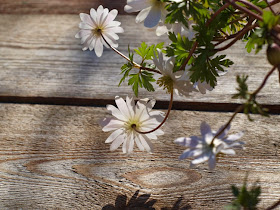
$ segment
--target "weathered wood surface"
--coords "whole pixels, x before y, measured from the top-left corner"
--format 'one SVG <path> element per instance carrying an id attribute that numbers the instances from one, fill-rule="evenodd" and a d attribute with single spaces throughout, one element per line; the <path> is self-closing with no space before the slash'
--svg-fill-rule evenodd
<path id="1" fill-rule="evenodd" d="M 124 5 L 126 4 L 126 0 L 23 0 L 0 0 L 0 13 L 11 14 L 78 14 L 81 12 L 89 12 L 89 8 L 97 8 L 100 4 L 110 9 L 117 9 L 122 15 L 124 12 Z"/>
<path id="2" fill-rule="evenodd" d="M 188 111 L 173 111 L 164 129 L 166 134 L 153 142 L 156 150 L 151 154 L 137 150 L 132 155 L 123 155 L 120 149 L 114 152 L 109 152 L 109 144 L 103 143 L 110 133 L 103 133 L 97 121 L 108 115 L 105 108 L 62 106 L 1 104 L 0 109 L 0 134 L 1 138 L 0 145 L 0 208 L 19 209 L 95 209 L 108 208 L 116 205 L 122 206 L 126 199 L 131 201 L 131 206 L 141 206 L 148 198 L 155 209 L 168 208 L 173 206 L 186 207 L 194 209 L 220 209 L 232 199 L 230 187 L 232 183 L 241 185 L 247 172 L 249 172 L 248 183 L 253 183 L 258 180 L 262 188 L 261 202 L 259 206 L 261 209 L 275 202 L 280 197 L 280 190 L 279 179 L 280 175 L 279 148 L 279 131 L 280 115 L 274 115 L 270 119 L 254 116 L 255 122 L 249 122 L 244 115 L 240 114 L 233 123 L 231 133 L 235 133 L 241 130 L 245 132 L 243 139 L 246 143 L 246 150 L 237 150 L 237 156 L 224 156 L 219 159 L 216 170 L 209 172 L 206 164 L 199 165 L 194 169 L 189 169 L 189 160 L 179 161 L 178 157 L 185 148 L 173 143 L 174 138 L 182 136 L 198 135 L 200 122 L 204 120 L 211 124 L 214 129 L 218 129 L 230 115 L 229 113 L 198 112 Z M 148 194 L 137 199 L 130 199 L 139 189 L 139 195 Z"/>
<path id="3" fill-rule="evenodd" d="M 41 99 L 45 103 L 58 103 L 57 100 L 72 102 L 93 104 L 104 105 L 107 100 L 111 100 L 117 95 L 133 95 L 132 89 L 125 84 L 118 88 L 118 83 L 121 77 L 120 68 L 125 61 L 112 51 L 107 48 L 101 58 L 97 58 L 94 53 L 89 51 L 83 52 L 78 40 L 73 37 L 78 30 L 79 17 L 78 15 L 0 15 L 0 22 L 0 90 L 0 98 L 2 102 L 31 102 L 40 103 Z M 239 74 L 247 74 L 251 76 L 249 80 L 250 89 L 254 90 L 260 84 L 266 73 L 271 67 L 267 62 L 264 50 L 257 55 L 247 53 L 242 43 L 238 43 L 236 46 L 225 52 L 235 63 L 226 75 L 219 78 L 218 85 L 215 90 L 205 95 L 194 93 L 188 98 L 175 97 L 176 102 L 185 102 L 177 107 L 185 109 L 232 110 L 239 101 L 231 98 L 236 91 L 235 77 Z M 166 37 L 156 37 L 154 31 L 149 31 L 140 25 L 136 25 L 133 16 L 118 16 L 126 33 L 120 35 L 119 49 L 126 54 L 128 43 L 132 49 L 136 47 L 143 41 L 150 43 L 166 41 Z M 259 95 L 259 99 L 261 103 L 273 105 L 275 109 L 279 109 L 280 95 L 276 94 L 279 90 L 278 74 L 274 73 L 269 80 L 267 85 Z M 160 101 L 168 101 L 170 97 L 157 87 L 155 93 L 149 93 L 141 88 L 139 97 L 154 97 Z M 165 103 L 162 107 L 168 106 Z"/>

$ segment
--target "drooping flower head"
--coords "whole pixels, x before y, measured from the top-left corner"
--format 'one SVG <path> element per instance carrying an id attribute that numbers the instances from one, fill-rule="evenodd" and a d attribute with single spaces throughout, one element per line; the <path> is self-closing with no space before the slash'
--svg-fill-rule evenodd
<path id="1" fill-rule="evenodd" d="M 90 15 L 84 13 L 80 13 L 80 18 L 82 22 L 78 25 L 81 30 L 74 36 L 77 38 L 81 38 L 81 44 L 83 44 L 83 50 L 88 50 L 86 49 L 92 50 L 94 49 L 97 56 L 100 57 L 103 52 L 103 45 L 109 47 L 103 39 L 102 36 L 103 35 L 107 42 L 113 47 L 118 47 L 118 43 L 115 41 L 119 39 L 118 33 L 123 33 L 124 31 L 122 27 L 120 27 L 121 22 L 114 20 L 119 12 L 115 9 L 109 11 L 106 7 L 105 10 L 101 4 L 96 10 L 92 8 L 90 11 Z"/>
<path id="2" fill-rule="evenodd" d="M 188 96 L 190 92 L 195 91 L 197 90 L 193 87 L 193 86 L 189 80 L 182 78 L 183 74 L 184 76 L 184 71 L 178 71 L 174 73 L 173 71 L 175 59 L 174 57 L 171 57 L 166 60 L 163 59 L 163 55 L 161 51 L 159 50 L 157 51 L 158 57 L 155 52 L 153 61 L 155 65 L 159 70 L 162 74 L 162 77 L 159 78 L 158 83 L 160 86 L 164 86 L 165 90 L 166 88 L 169 93 L 173 90 L 177 95 L 182 96 Z"/>
<path id="3" fill-rule="evenodd" d="M 107 139 L 104 143 L 112 143 L 110 147 L 110 151 L 116 150 L 121 144 L 123 153 L 129 153 L 133 152 L 134 142 L 142 152 L 145 150 L 149 152 L 153 152 L 153 146 L 150 139 L 157 139 L 157 135 L 163 135 L 164 133 L 161 129 L 157 129 L 157 130 L 151 133 L 145 134 L 141 134 L 137 132 L 138 131 L 144 132 L 149 131 L 157 127 L 161 123 L 164 118 L 162 112 L 158 111 L 151 111 L 155 103 L 155 100 L 143 99 L 139 100 L 135 106 L 134 98 L 126 97 L 126 102 L 122 97 L 116 96 L 115 100 L 117 107 L 111 105 L 107 105 L 107 109 L 110 111 L 113 116 L 112 118 L 106 118 L 100 123 L 103 128 L 103 132 L 114 131 Z M 134 128 L 138 130 L 136 132 Z"/>
<path id="4" fill-rule="evenodd" d="M 129 13 L 134 12 L 139 12 L 139 13 L 136 18 L 136 23 L 140 23 L 140 22 L 144 21 L 144 26 L 150 28 L 154 27 L 158 24 L 161 19 L 164 20 L 165 18 L 166 12 L 164 8 L 166 4 L 167 3 L 162 2 L 159 0 L 127 0 L 127 5 L 125 5 L 124 10 Z"/>
<path id="5" fill-rule="evenodd" d="M 214 170 L 216 163 L 216 157 L 219 153 L 230 155 L 236 154 L 233 148 L 241 148 L 244 143 L 237 140 L 243 136 L 243 131 L 237 134 L 227 135 L 230 128 L 229 125 L 219 136 L 215 138 L 213 142 L 212 141 L 213 137 L 220 131 L 223 129 L 223 125 L 217 132 L 211 130 L 210 126 L 206 122 L 202 122 L 200 128 L 201 132 L 201 136 L 197 136 L 185 137 L 177 138 L 174 142 L 180 145 L 188 147 L 179 158 L 180 160 L 191 157 L 194 157 L 194 160 L 191 161 L 191 167 L 196 164 L 202 163 L 208 161 L 208 165 L 210 170 Z"/>

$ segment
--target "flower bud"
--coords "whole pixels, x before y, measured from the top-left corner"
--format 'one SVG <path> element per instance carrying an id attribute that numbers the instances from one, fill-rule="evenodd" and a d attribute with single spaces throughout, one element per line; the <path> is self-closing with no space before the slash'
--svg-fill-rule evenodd
<path id="1" fill-rule="evenodd" d="M 278 44 L 274 43 L 270 45 L 269 45 L 267 49 L 267 58 L 270 64 L 274 66 L 279 66 L 280 64 L 280 46 Z"/>

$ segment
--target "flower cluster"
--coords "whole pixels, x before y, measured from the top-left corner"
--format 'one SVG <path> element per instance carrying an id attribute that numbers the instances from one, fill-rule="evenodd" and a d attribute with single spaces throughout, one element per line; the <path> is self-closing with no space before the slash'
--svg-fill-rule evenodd
<path id="1" fill-rule="evenodd" d="M 164 58 L 162 51 L 158 50 L 154 52 L 154 48 L 145 48 L 146 44 L 141 50 L 141 54 L 143 59 L 141 65 L 128 58 L 115 49 L 118 45 L 117 41 L 120 37 L 116 34 L 124 32 L 120 22 L 114 20 L 119 12 L 114 9 L 110 11 L 102 6 L 98 6 L 97 10 L 93 9 L 90 10 L 90 15 L 81 13 L 80 16 L 82 22 L 79 24 L 80 30 L 75 37 L 80 39 L 83 46 L 83 50 L 95 50 L 96 55 L 99 57 L 103 54 L 103 45 L 111 48 L 130 62 L 123 69 L 129 68 L 128 74 L 133 67 L 139 68 L 139 74 L 142 74 L 142 69 L 149 70 L 161 74 L 160 78 L 157 80 L 157 84 L 167 90 L 171 94 L 171 106 L 173 100 L 173 91 L 179 96 L 189 96 L 191 92 L 200 92 L 204 95 L 208 89 L 210 91 L 214 89 L 207 83 L 199 80 L 193 84 L 190 80 L 190 65 L 185 65 L 185 70 L 173 71 L 176 61 L 175 57 Z M 172 106 L 169 109 L 165 117 L 163 113 L 159 111 L 151 111 L 155 104 L 155 100 L 143 99 L 138 100 L 136 104 L 133 97 L 126 97 L 126 99 L 116 96 L 115 101 L 117 106 L 107 105 L 107 109 L 112 115 L 112 117 L 106 117 L 100 123 L 104 132 L 112 132 L 104 143 L 111 143 L 110 150 L 114 151 L 122 145 L 122 149 L 123 153 L 129 153 L 133 152 L 135 143 L 139 150 L 153 152 L 153 145 L 151 140 L 156 140 L 159 136 L 164 134 L 160 127 L 162 126 L 167 118 Z M 215 169 L 217 155 L 222 154 L 232 155 L 235 154 L 234 148 L 241 148 L 244 143 L 236 140 L 242 137 L 243 132 L 227 136 L 230 126 L 221 128 L 218 132 L 212 131 L 210 127 L 207 123 L 203 122 L 200 128 L 201 132 L 201 136 L 194 136 L 177 138 L 174 142 L 187 148 L 180 157 L 180 159 L 190 158 L 194 158 L 191 162 L 191 166 L 208 161 L 209 170 Z M 139 12 L 136 18 L 136 22 L 144 22 L 144 26 L 151 28 L 157 26 L 156 35 L 161 35 L 171 31 L 176 35 L 179 33 L 186 38 L 191 43 L 197 34 L 192 29 L 192 23 L 189 23 L 189 29 L 187 29 L 179 23 L 169 24 L 164 23 L 166 13 L 164 9 L 167 3 L 159 0 L 128 0 L 124 11 L 131 12 Z M 146 53 L 152 60 L 156 69 L 149 69 L 143 63 L 145 59 L 142 53 Z M 183 0 L 174 0 L 169 2 L 179 3 Z M 143 74 L 142 79 L 149 76 L 149 74 Z"/>

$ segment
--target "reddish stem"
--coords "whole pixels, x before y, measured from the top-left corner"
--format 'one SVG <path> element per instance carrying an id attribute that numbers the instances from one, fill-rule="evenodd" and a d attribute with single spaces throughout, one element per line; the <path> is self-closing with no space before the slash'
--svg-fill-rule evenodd
<path id="1" fill-rule="evenodd" d="M 235 43 L 246 33 L 250 30 L 251 30 L 257 26 L 257 24 L 251 25 L 250 24 L 252 23 L 248 23 L 237 35 L 230 43 L 223 47 L 215 49 L 217 51 L 222 51 L 227 49 L 233 45 Z"/>
<path id="2" fill-rule="evenodd" d="M 255 18 L 256 19 L 261 20 L 259 21 L 263 21 L 263 18 L 250 10 L 246 8 L 236 4 L 233 0 L 224 0 L 233 6 L 234 7 L 244 12 L 250 16 Z"/>
<path id="3" fill-rule="evenodd" d="M 148 134 L 153 132 L 160 128 L 165 122 L 167 119 L 169 115 L 172 108 L 173 100 L 173 91 L 174 93 L 173 89 L 171 92 L 169 105 L 168 110 L 165 117 L 161 123 L 155 128 L 149 131 L 144 131 L 146 132 L 140 131 L 138 130 L 135 124 L 133 127 L 132 128 L 137 132 L 141 134 Z"/>

